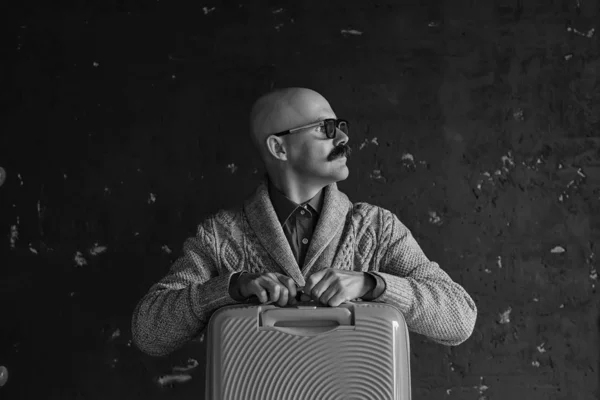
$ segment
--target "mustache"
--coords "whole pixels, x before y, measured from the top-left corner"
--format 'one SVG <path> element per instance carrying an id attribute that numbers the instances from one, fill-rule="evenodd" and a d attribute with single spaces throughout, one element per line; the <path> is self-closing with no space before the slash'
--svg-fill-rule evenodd
<path id="1" fill-rule="evenodd" d="M 342 144 L 344 145 L 337 146 L 331 154 L 329 159 L 333 160 L 344 156 L 348 157 L 351 155 L 352 151 L 351 147 L 346 144 Z"/>

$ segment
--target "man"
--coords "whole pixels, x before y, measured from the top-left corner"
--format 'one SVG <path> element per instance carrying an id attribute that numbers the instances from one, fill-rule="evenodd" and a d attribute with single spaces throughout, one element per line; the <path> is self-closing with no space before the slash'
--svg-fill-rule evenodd
<path id="1" fill-rule="evenodd" d="M 303 287 L 303 300 L 311 299 L 334 307 L 346 301 L 357 299 L 390 303 L 404 314 L 409 329 L 443 345 L 459 345 L 472 334 L 478 311 L 471 297 L 436 264 L 426 257 L 409 231 L 391 211 L 364 202 L 352 203 L 337 187 L 336 182 L 346 179 L 349 173 L 345 158 L 350 154 L 348 121 L 337 118 L 328 101 L 315 91 L 302 88 L 287 88 L 268 93 L 256 101 L 251 113 L 252 140 L 263 160 L 267 173 L 255 193 L 238 209 L 218 212 L 199 224 L 196 236 L 185 240 L 183 255 L 172 266 L 169 274 L 152 287 L 136 307 L 132 323 L 133 341 L 140 349 L 151 356 L 167 355 L 198 335 L 207 324 L 212 313 L 223 306 L 243 302 L 255 295 L 261 303 L 271 302 L 282 306 L 295 304 L 298 288 Z"/>

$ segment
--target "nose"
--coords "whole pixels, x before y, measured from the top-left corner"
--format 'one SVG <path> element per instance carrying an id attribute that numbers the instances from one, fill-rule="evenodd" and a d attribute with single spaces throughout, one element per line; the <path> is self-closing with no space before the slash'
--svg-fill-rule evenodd
<path id="1" fill-rule="evenodd" d="M 349 136 L 344 132 L 338 128 L 336 126 L 336 135 L 334 139 L 334 143 L 337 147 L 340 143 L 342 143 L 346 144 L 349 140 Z"/>

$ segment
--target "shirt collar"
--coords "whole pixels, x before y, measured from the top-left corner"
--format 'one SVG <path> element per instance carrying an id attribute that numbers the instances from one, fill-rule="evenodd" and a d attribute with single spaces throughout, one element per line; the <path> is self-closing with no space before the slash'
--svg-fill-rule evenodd
<path id="1" fill-rule="evenodd" d="M 275 211 L 277 215 L 279 222 L 283 225 L 291 215 L 295 212 L 298 207 L 304 206 L 312 208 L 312 210 L 318 214 L 320 214 L 323 202 L 323 195 L 324 193 L 322 189 L 311 199 L 301 204 L 297 204 L 286 196 L 273 185 L 270 179 L 267 178 L 269 195 Z"/>

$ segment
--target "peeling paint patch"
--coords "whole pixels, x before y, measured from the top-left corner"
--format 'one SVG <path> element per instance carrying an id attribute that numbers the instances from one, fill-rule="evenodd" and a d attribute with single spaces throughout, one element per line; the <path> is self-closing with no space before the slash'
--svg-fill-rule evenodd
<path id="1" fill-rule="evenodd" d="M 412 154 L 408 153 L 404 153 L 401 158 L 404 162 L 405 161 L 409 162 L 414 163 L 414 156 Z"/>
<path id="2" fill-rule="evenodd" d="M 371 139 L 371 141 L 365 138 L 363 142 L 360 145 L 359 150 L 361 150 L 365 147 L 370 143 L 372 143 L 378 146 L 379 146 L 378 139 L 379 138 L 375 137 Z"/>
<path id="3" fill-rule="evenodd" d="M 524 113 L 522 109 L 521 108 L 517 108 L 513 110 L 513 117 L 515 120 L 522 121 L 524 120 Z"/>
<path id="4" fill-rule="evenodd" d="M 32 251 L 32 253 L 37 255 L 38 253 L 38 251 L 33 247 L 31 243 L 29 245 L 29 249 L 31 253 Z"/>
<path id="5" fill-rule="evenodd" d="M 563 247 L 559 246 L 554 246 L 556 247 L 552 248 L 550 252 L 554 254 L 560 254 L 565 252 L 566 251 Z"/>
<path id="6" fill-rule="evenodd" d="M 105 246 L 99 246 L 98 243 L 95 243 L 93 248 L 90 249 L 89 252 L 92 256 L 95 256 L 104 253 L 107 249 L 107 247 Z"/>
<path id="7" fill-rule="evenodd" d="M 540 364 L 536 359 L 536 361 L 532 361 L 531 365 L 537 368 L 541 365 Z"/>
<path id="8" fill-rule="evenodd" d="M 370 178 L 374 180 L 381 181 L 385 183 L 386 181 L 385 177 L 383 177 L 382 172 L 381 170 L 377 169 L 376 169 L 370 174 Z"/>
<path id="9" fill-rule="evenodd" d="M 148 204 L 152 204 L 155 203 L 156 199 L 156 198 L 155 194 L 151 193 L 150 192 L 148 200 Z"/>
<path id="10" fill-rule="evenodd" d="M 1 166 L 0 168 L 0 188 L 3 185 L 6 179 L 6 172 Z"/>
<path id="11" fill-rule="evenodd" d="M 214 11 L 215 9 L 215 7 L 210 8 L 206 7 L 203 7 L 203 11 L 205 15 L 206 15 Z"/>
<path id="12" fill-rule="evenodd" d="M 170 248 L 167 245 L 163 245 L 161 248 L 163 252 L 168 253 L 166 254 L 171 254 L 172 252 Z"/>
<path id="13" fill-rule="evenodd" d="M 541 343 L 538 347 L 537 345 L 537 351 L 541 353 L 545 353 L 547 351 L 544 347 L 545 343 Z"/>
<path id="14" fill-rule="evenodd" d="M 359 36 L 363 34 L 362 32 L 357 30 L 351 29 L 342 29 L 341 32 L 341 34 L 345 36 L 352 35 Z"/>
<path id="15" fill-rule="evenodd" d="M 231 173 L 233 174 L 237 170 L 237 166 L 233 163 L 227 165 L 227 168 L 230 169 Z"/>
<path id="16" fill-rule="evenodd" d="M 499 323 L 502 324 L 506 324 L 510 322 L 510 313 L 512 312 L 512 308 L 510 307 L 508 307 L 508 309 L 502 313 L 499 314 Z"/>
<path id="17" fill-rule="evenodd" d="M 501 256 L 497 256 L 497 264 L 498 268 L 502 269 L 500 268 L 502 268 L 502 260 Z"/>
<path id="18" fill-rule="evenodd" d="M 195 368 L 199 365 L 198 361 L 192 358 L 188 358 L 186 366 L 182 366 L 182 367 L 177 366 L 173 367 L 173 371 L 176 372 L 185 372 Z"/>
<path id="19" fill-rule="evenodd" d="M 120 329 L 117 328 L 112 334 L 110 340 L 114 340 L 115 339 L 121 335 Z"/>
<path id="20" fill-rule="evenodd" d="M 568 28 L 567 26 L 567 32 L 572 32 L 580 36 L 591 38 L 593 37 L 595 32 L 595 28 L 592 28 L 585 33 L 569 26 Z"/>
<path id="21" fill-rule="evenodd" d="M 565 55 L 564 54 L 564 59 L 567 61 L 571 59 L 573 56 L 574 55 L 570 53 Z"/>
<path id="22" fill-rule="evenodd" d="M 508 151 L 507 155 L 501 157 L 504 167 L 503 168 L 507 173 L 508 171 L 508 167 L 514 167 L 515 164 L 514 163 L 513 157 L 511 151 Z"/>
<path id="23" fill-rule="evenodd" d="M 592 267 L 591 271 L 590 272 L 590 279 L 595 280 L 599 279 L 598 278 L 597 272 L 595 268 Z"/>
<path id="24" fill-rule="evenodd" d="M 271 13 L 276 14 L 283 12 L 285 10 L 282 8 L 278 8 L 280 9 L 275 10 Z"/>
<path id="25" fill-rule="evenodd" d="M 93 62 L 93 67 L 98 67 L 99 65 L 99 63 L 95 62 Z"/>
<path id="26" fill-rule="evenodd" d="M 441 219 L 438 215 L 436 211 L 430 211 L 428 212 L 429 216 L 429 223 L 433 224 L 434 225 L 439 226 L 443 223 Z"/>
<path id="27" fill-rule="evenodd" d="M 482 184 L 483 186 L 484 181 L 490 182 L 493 186 L 494 185 L 494 181 L 489 172 L 485 171 L 481 174 L 484 177 L 477 180 L 477 189 L 480 190 L 482 189 Z"/>
<path id="28" fill-rule="evenodd" d="M 81 267 L 87 265 L 87 261 L 83 256 L 83 254 L 79 251 L 77 251 L 74 256 L 74 260 L 77 265 L 77 266 Z"/>
<path id="29" fill-rule="evenodd" d="M 11 226 L 10 239 L 10 245 L 11 249 L 14 249 L 19 236 L 18 227 L 18 223 L 17 221 L 17 225 L 13 225 Z"/>
<path id="30" fill-rule="evenodd" d="M 479 394 L 484 394 L 482 393 L 486 391 L 490 388 L 489 387 L 483 384 L 483 377 L 480 377 L 480 383 L 478 386 L 474 386 L 474 390 L 475 389 L 479 391 Z"/>
<path id="31" fill-rule="evenodd" d="M 285 24 L 281 23 L 279 24 L 278 24 L 274 26 L 275 30 L 279 31 L 284 25 Z"/>
<path id="32" fill-rule="evenodd" d="M 184 383 L 192 379 L 192 377 L 188 374 L 167 374 L 169 375 L 164 375 L 159 377 L 157 380 L 158 385 L 160 386 L 164 386 L 169 385 L 175 383 Z"/>

